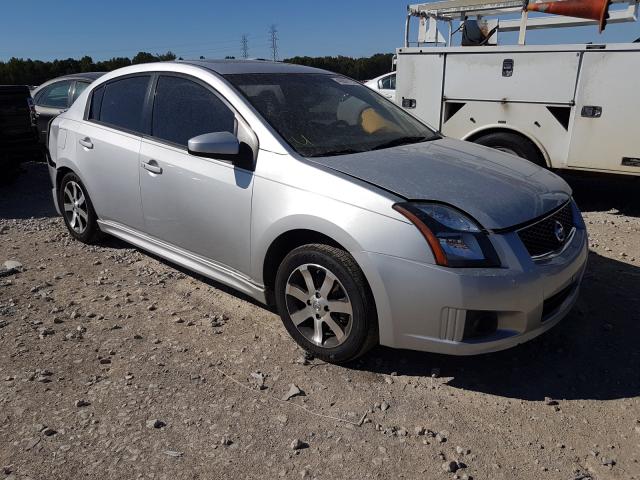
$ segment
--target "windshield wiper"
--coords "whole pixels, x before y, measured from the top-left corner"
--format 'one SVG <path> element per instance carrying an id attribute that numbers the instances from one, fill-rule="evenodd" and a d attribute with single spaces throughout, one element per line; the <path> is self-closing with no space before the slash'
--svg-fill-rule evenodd
<path id="1" fill-rule="evenodd" d="M 378 150 L 403 145 L 417 143 L 426 141 L 438 137 L 414 136 L 404 136 L 406 137 L 401 137 L 382 143 L 371 148 L 371 150 Z"/>
<path id="2" fill-rule="evenodd" d="M 364 151 L 362 150 L 358 150 L 350 148 L 346 148 L 348 149 L 335 150 L 331 150 L 327 151 L 308 155 L 308 157 L 317 157 L 334 156 L 348 154 L 361 153 Z"/>

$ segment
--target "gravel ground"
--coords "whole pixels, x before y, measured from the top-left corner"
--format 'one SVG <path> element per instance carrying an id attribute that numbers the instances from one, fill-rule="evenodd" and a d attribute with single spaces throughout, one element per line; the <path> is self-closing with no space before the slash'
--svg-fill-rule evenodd
<path id="1" fill-rule="evenodd" d="M 356 363 L 342 368 L 305 357 L 289 338 L 276 314 L 227 288 L 176 267 L 111 238 L 92 248 L 72 240 L 52 208 L 45 165 L 30 164 L 15 185 L 0 187 L 0 263 L 15 259 L 24 265 L 21 273 L 0 277 L 0 479 L 221 478 L 360 478 L 591 479 L 640 479 L 640 206 L 637 195 L 639 182 L 602 178 L 570 179 L 590 231 L 591 254 L 580 300 L 570 315 L 547 334 L 527 344 L 500 353 L 474 357 L 455 357 L 378 348 Z"/>

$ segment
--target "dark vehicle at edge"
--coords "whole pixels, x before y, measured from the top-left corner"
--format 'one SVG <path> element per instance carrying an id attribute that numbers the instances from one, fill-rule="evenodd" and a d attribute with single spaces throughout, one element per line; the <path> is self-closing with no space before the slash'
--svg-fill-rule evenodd
<path id="1" fill-rule="evenodd" d="M 0 85 L 0 178 L 5 178 L 8 173 L 16 170 L 19 163 L 33 154 L 41 151 L 38 142 L 38 135 L 36 125 L 36 113 L 29 88 L 25 85 Z"/>

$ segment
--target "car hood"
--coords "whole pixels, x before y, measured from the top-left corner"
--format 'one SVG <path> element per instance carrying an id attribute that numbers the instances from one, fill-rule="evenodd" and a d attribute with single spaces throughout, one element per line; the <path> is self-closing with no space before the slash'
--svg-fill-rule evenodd
<path id="1" fill-rule="evenodd" d="M 571 190 L 564 180 L 553 173 L 530 162 L 499 151 L 467 142 L 446 138 L 436 140 L 398 147 L 354 154 L 313 158 L 309 160 L 389 191 L 408 200 L 428 200 L 442 202 L 452 205 L 474 217 L 485 229 L 503 229 L 527 222 L 548 212 L 570 199 Z"/>

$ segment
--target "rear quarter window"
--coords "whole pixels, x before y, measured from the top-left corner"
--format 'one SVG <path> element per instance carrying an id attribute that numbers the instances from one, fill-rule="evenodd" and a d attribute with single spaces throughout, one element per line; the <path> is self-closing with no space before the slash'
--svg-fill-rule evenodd
<path id="1" fill-rule="evenodd" d="M 98 121 L 100 117 L 100 109 L 105 89 L 104 84 L 94 90 L 91 95 L 88 114 L 87 118 L 90 120 Z"/>
<path id="2" fill-rule="evenodd" d="M 87 82 L 80 81 L 76 81 L 74 92 L 72 98 L 71 103 L 75 102 L 75 101 L 80 95 L 89 85 L 89 83 Z"/>
<path id="3" fill-rule="evenodd" d="M 36 105 L 44 107 L 63 109 L 69 107 L 69 91 L 73 81 L 62 81 L 60 82 L 56 82 L 46 87 L 37 94 L 35 101 Z"/>

